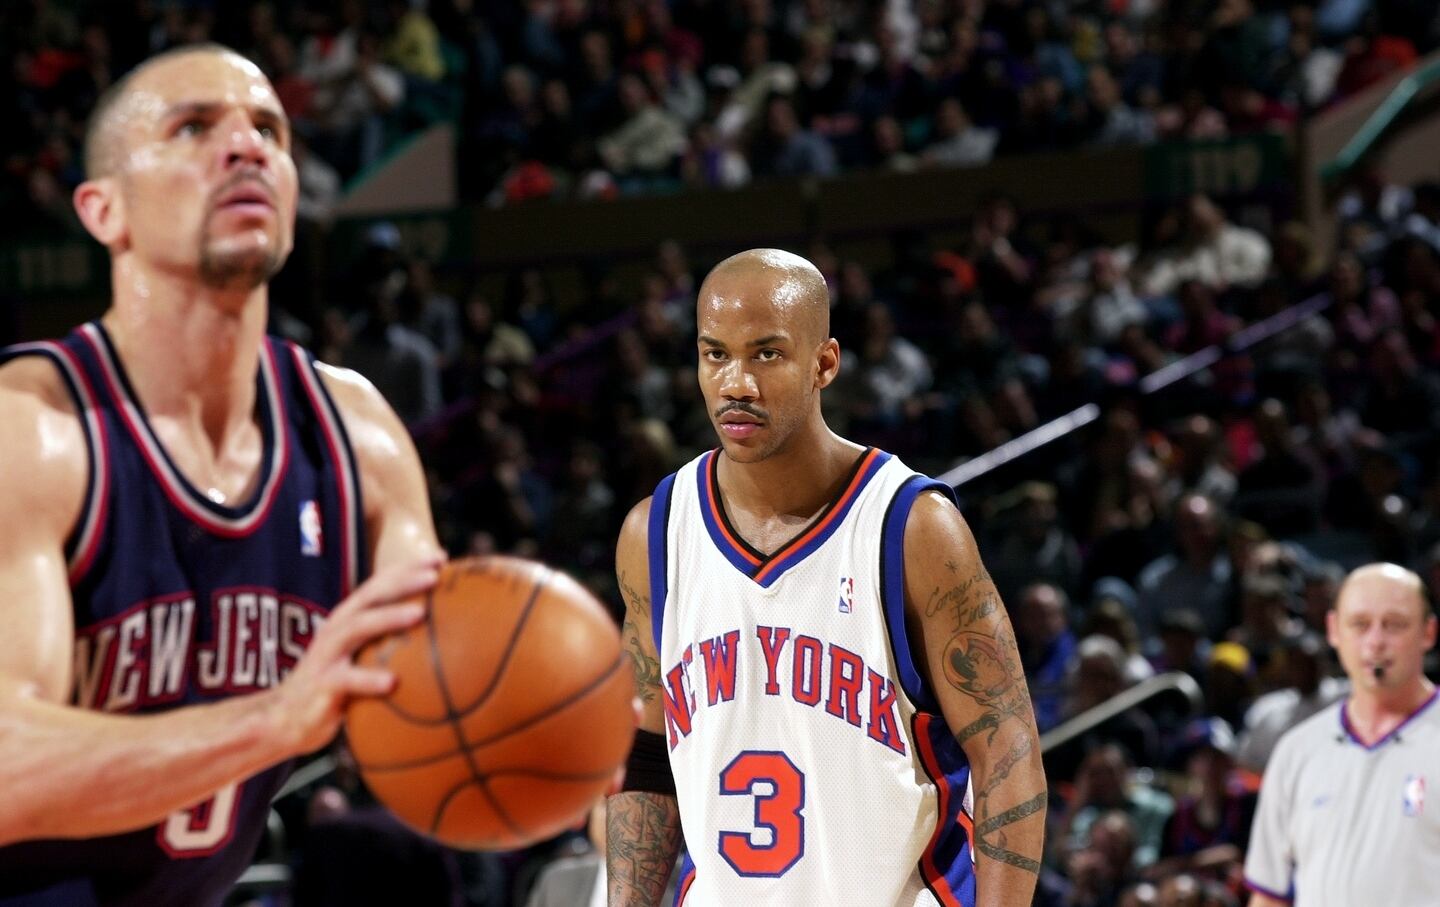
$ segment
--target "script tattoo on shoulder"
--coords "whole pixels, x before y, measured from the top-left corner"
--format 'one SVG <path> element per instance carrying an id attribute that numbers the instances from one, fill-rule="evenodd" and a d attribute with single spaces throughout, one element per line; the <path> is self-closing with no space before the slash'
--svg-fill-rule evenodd
<path id="1" fill-rule="evenodd" d="M 661 688 L 661 672 L 658 660 L 649 656 L 641 642 L 641 620 L 650 614 L 650 599 L 648 595 L 643 595 L 628 581 L 625 572 L 621 570 L 618 580 L 626 605 L 626 615 L 622 629 L 622 637 L 626 651 L 630 654 L 633 666 L 638 694 L 644 703 L 649 704 L 658 696 Z"/>

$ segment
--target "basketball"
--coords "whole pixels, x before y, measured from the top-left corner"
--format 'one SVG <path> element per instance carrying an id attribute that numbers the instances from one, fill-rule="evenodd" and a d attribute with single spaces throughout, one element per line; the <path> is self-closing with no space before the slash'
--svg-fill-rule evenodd
<path id="1" fill-rule="evenodd" d="M 467 849 L 515 849 L 550 837 L 583 820 L 586 810 L 605 792 L 629 751 L 634 731 L 632 668 L 622 649 L 618 629 L 604 607 L 572 578 L 542 564 L 520 558 L 497 556 L 449 562 L 429 595 L 427 620 L 405 632 L 388 637 L 360 651 L 358 663 L 387 666 L 397 674 L 397 687 L 389 697 L 352 701 L 345 720 L 348 740 L 363 777 L 375 796 L 409 826 L 447 845 Z"/>

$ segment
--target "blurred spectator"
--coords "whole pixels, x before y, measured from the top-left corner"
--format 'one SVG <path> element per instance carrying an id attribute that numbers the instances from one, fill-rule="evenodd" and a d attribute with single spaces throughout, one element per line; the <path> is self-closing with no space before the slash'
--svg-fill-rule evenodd
<path id="1" fill-rule="evenodd" d="M 399 302 L 400 286 L 393 281 L 369 282 L 360 288 L 364 308 L 350 326 L 350 343 L 342 352 L 339 364 L 352 368 L 370 380 L 405 421 L 413 422 L 438 410 L 442 403 L 438 352 L 424 336 L 401 323 Z"/>
<path id="2" fill-rule="evenodd" d="M 838 163 L 834 150 L 823 136 L 804 128 L 799 121 L 792 101 L 786 96 L 776 96 L 769 99 L 764 108 L 764 122 L 752 146 L 752 156 L 757 174 L 781 176 L 834 176 L 838 171 Z"/>
<path id="3" fill-rule="evenodd" d="M 1257 799 L 1258 785 L 1236 771 L 1237 742 L 1231 726 L 1220 718 L 1200 718 L 1187 727 L 1177 755 L 1184 767 L 1183 788 L 1165 828 L 1160 853 L 1163 858 L 1154 868 L 1153 877 L 1162 879 L 1181 871 L 1204 872 L 1214 877 L 1229 878 L 1241 865 L 1248 842 Z"/>
<path id="4" fill-rule="evenodd" d="M 1082 567 L 1080 549 L 1073 537 L 1060 523 L 1056 488 L 1049 483 L 1027 482 L 1017 488 L 1011 496 L 996 502 L 1005 510 L 993 519 L 1001 527 L 986 551 L 987 566 L 1004 601 L 1017 600 L 1024 586 L 1039 582 L 1052 584 L 1067 593 L 1078 590 Z"/>
<path id="5" fill-rule="evenodd" d="M 1161 557 L 1144 568 L 1138 580 L 1139 603 L 1137 609 L 1137 622 L 1145 633 L 1154 633 L 1162 615 L 1177 602 L 1183 602 L 1201 617 L 1208 638 L 1219 639 L 1230 625 L 1229 593 L 1232 567 L 1224 546 L 1224 514 L 1214 502 L 1200 494 L 1190 493 L 1181 497 L 1175 508 L 1175 534 L 1178 552 Z"/>
<path id="6" fill-rule="evenodd" d="M 1133 767 L 1122 748 L 1107 744 L 1087 755 L 1076 776 L 1072 809 L 1066 834 L 1067 850 L 1072 853 L 1082 849 L 1093 840 L 1092 830 L 1111 811 L 1120 810 L 1126 817 L 1133 833 L 1132 870 L 1141 869 L 1155 862 L 1160 854 L 1166 825 L 1176 805 L 1170 796 L 1135 777 Z"/>
<path id="7" fill-rule="evenodd" d="M 1154 675 L 1154 669 L 1141 651 L 1141 637 L 1136 625 L 1134 616 L 1137 604 L 1135 591 L 1122 580 L 1108 576 L 1096 583 L 1092 593 L 1091 603 L 1081 632 L 1084 637 L 1105 636 L 1120 644 L 1126 655 L 1124 674 L 1127 685 L 1138 683 Z"/>
<path id="8" fill-rule="evenodd" d="M 1089 283 L 1082 295 L 1067 297 L 1057 300 L 1053 310 L 1057 336 L 1076 339 L 1089 346 L 1110 347 L 1117 342 L 1123 330 L 1130 325 L 1144 325 L 1148 319 L 1147 311 L 1135 294 L 1114 251 L 1102 248 L 1091 254 L 1089 269 Z"/>
<path id="9" fill-rule="evenodd" d="M 1021 659 L 1034 708 L 1037 725 L 1042 733 L 1059 724 L 1064 716 L 1065 698 L 1068 694 L 1066 687 L 1077 648 L 1077 639 L 1069 627 L 1069 600 L 1063 590 L 1051 584 L 1042 582 L 1028 585 L 1015 597 L 1016 633 Z"/>
<path id="10" fill-rule="evenodd" d="M 1236 755 L 1239 765 L 1261 774 L 1281 734 L 1345 695 L 1349 684 L 1342 678 L 1328 676 L 1329 652 L 1324 639 L 1312 631 L 1300 636 L 1282 652 L 1284 686 L 1257 698 L 1247 712 Z"/>
<path id="11" fill-rule="evenodd" d="M 1057 781 L 1072 779 L 1086 755 L 1102 744 L 1113 743 L 1123 747 L 1132 762 L 1147 766 L 1156 764 L 1159 756 L 1158 729 L 1148 715 L 1135 707 L 1120 712 L 1046 754 L 1047 774 Z M 1127 656 L 1121 645 L 1108 637 L 1092 636 L 1080 641 L 1070 684 L 1071 695 L 1065 718 L 1073 717 L 1109 701 L 1126 689 L 1125 670 Z"/>
<path id="12" fill-rule="evenodd" d="M 1237 494 L 1231 506 L 1235 514 L 1263 525 L 1272 536 L 1286 537 L 1304 534 L 1316 527 L 1324 485 L 1324 476 L 1319 464 L 1311 460 L 1306 449 L 1297 445 L 1283 404 L 1274 398 L 1260 402 L 1255 415 L 1255 425 L 1260 453 L 1238 476 Z"/>
<path id="13" fill-rule="evenodd" d="M 994 130 L 975 126 L 958 99 L 948 98 L 941 102 L 936 115 L 935 138 L 922 152 L 921 161 L 926 164 L 944 166 L 976 166 L 988 163 L 992 156 L 998 140 L 998 133 Z"/>
<path id="14" fill-rule="evenodd" d="M 597 147 L 601 159 L 621 180 L 622 187 L 628 178 L 641 180 L 666 175 L 685 148 L 686 139 L 682 123 L 659 106 L 643 81 L 638 76 L 626 74 L 618 82 L 619 103 L 625 118 L 619 128 L 599 140 Z"/>
<path id="15" fill-rule="evenodd" d="M 1150 267 L 1142 283 L 1146 295 L 1167 295 L 1177 290 L 1185 280 L 1197 280 L 1215 291 L 1235 286 L 1253 288 L 1264 278 L 1270 264 L 1271 250 L 1268 240 L 1261 233 L 1228 222 L 1220 208 L 1204 195 L 1194 195 L 1185 207 L 1185 225 L 1184 242 L 1161 255 Z"/>
<path id="16" fill-rule="evenodd" d="M 299 131 L 309 131 L 311 144 L 347 178 L 379 159 L 385 144 L 385 115 L 396 109 L 404 97 L 404 82 L 399 72 L 379 60 L 379 40 L 372 32 L 360 32 L 354 39 L 353 62 L 329 56 L 308 75 L 316 87 L 308 119 L 296 125 Z"/>
<path id="17" fill-rule="evenodd" d="M 898 429 L 919 422 L 926 410 L 926 395 L 933 382 L 928 359 L 915 344 L 897 335 L 893 315 L 883 303 L 871 303 L 865 310 L 864 334 L 857 353 L 844 356 L 843 374 L 848 370 L 851 376 L 846 385 L 846 403 L 851 410 L 851 424 L 870 434 L 895 435 Z"/>
<path id="18" fill-rule="evenodd" d="M 1134 866 L 1136 849 L 1135 830 L 1127 815 L 1119 811 L 1109 811 L 1095 822 L 1088 842 L 1084 847 L 1072 853 L 1066 863 L 1066 870 L 1073 882 L 1068 902 L 1071 907 L 1111 907 L 1135 878 Z"/>
<path id="19" fill-rule="evenodd" d="M 1226 505 L 1234 496 L 1237 485 L 1237 478 L 1224 462 L 1219 429 L 1212 418 L 1198 413 L 1187 417 L 1173 433 L 1170 470 L 1174 479 L 1166 490 L 1175 497 L 1187 491 L 1202 495 L 1220 506 Z"/>

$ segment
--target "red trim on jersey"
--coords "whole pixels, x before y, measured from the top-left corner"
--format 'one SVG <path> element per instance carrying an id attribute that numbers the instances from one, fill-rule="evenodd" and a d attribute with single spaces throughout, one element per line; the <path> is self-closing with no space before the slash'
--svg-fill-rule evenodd
<path id="1" fill-rule="evenodd" d="M 704 473 L 702 481 L 707 482 L 707 495 L 711 518 L 726 541 L 737 554 L 753 566 L 758 566 L 764 561 L 753 553 L 731 533 L 726 520 L 720 511 L 718 487 L 718 457 L 715 451 L 711 451 Z"/>
<path id="2" fill-rule="evenodd" d="M 929 725 L 934 717 L 926 713 L 917 713 L 915 717 L 916 729 L 915 735 L 917 747 L 923 766 L 936 785 L 938 801 L 936 827 L 921 857 L 922 870 L 926 883 L 945 907 L 963 907 L 944 874 L 939 870 L 934 861 L 934 852 L 951 810 L 951 794 L 949 780 L 940 765 L 929 735 Z M 957 818 L 969 831 L 973 830 L 962 810 L 956 809 Z"/>
<path id="3" fill-rule="evenodd" d="M 690 871 L 681 882 L 679 888 L 679 892 L 675 903 L 675 907 L 682 907 L 696 876 L 696 870 L 693 866 Z"/>
<path id="4" fill-rule="evenodd" d="M 192 497 L 198 495 L 166 460 L 159 442 L 145 425 L 140 405 L 128 395 L 120 381 L 119 365 L 112 357 L 97 328 L 91 323 L 80 328 L 80 334 L 95 352 L 107 385 L 128 430 L 167 498 L 185 516 L 213 534 L 227 538 L 238 538 L 250 535 L 264 523 L 277 496 L 288 464 L 288 424 L 268 341 L 262 342 L 259 358 L 263 384 L 269 405 L 274 451 L 270 470 L 264 481 L 259 499 L 248 514 L 238 517 L 221 516 L 195 502 Z"/>

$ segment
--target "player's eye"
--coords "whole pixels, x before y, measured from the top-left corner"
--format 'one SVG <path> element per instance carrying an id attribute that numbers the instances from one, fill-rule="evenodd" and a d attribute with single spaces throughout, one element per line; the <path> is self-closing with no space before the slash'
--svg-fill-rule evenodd
<path id="1" fill-rule="evenodd" d="M 199 118 L 190 118 L 181 122 L 175 130 L 176 136 L 189 137 L 201 135 L 207 127 L 206 122 Z"/>
<path id="2" fill-rule="evenodd" d="M 757 358 L 761 361 L 766 362 L 778 360 L 780 357 L 780 351 L 773 349 L 762 349 L 757 354 Z"/>
<path id="3" fill-rule="evenodd" d="M 279 132 L 274 126 L 268 125 L 262 125 L 258 127 L 258 131 L 262 137 L 272 141 L 279 141 Z"/>
<path id="4" fill-rule="evenodd" d="M 724 351 L 717 349 L 707 349 L 702 354 L 703 357 L 713 362 L 719 362 L 724 360 L 725 356 Z"/>

